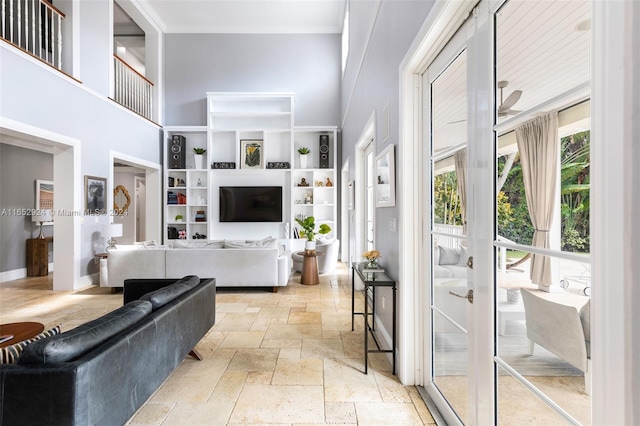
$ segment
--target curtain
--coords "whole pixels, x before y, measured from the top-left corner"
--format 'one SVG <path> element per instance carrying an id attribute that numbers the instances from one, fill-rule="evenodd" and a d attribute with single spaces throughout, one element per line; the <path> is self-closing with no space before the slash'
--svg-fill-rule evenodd
<path id="1" fill-rule="evenodd" d="M 466 235 L 467 231 L 466 227 L 467 223 L 466 216 L 466 178 L 467 156 L 467 150 L 465 148 L 454 152 L 454 161 L 457 183 L 457 189 L 460 201 L 461 216 L 463 227 L 463 234 Z"/>
<path id="2" fill-rule="evenodd" d="M 525 123 L 515 130 L 521 161 L 525 192 L 529 213 L 534 230 L 532 246 L 542 248 L 550 248 L 550 232 L 557 195 L 556 192 L 558 175 L 559 148 L 557 111 Z M 550 257 L 532 254 L 530 277 L 534 284 L 552 285 L 551 262 Z"/>

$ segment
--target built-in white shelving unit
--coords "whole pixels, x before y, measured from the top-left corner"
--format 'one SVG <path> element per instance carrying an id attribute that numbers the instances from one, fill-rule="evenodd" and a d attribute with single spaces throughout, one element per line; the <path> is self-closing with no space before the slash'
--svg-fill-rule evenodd
<path id="1" fill-rule="evenodd" d="M 204 235 L 208 239 L 256 239 L 274 235 L 295 250 L 302 246 L 302 240 L 295 240 L 295 217 L 313 215 L 318 223 L 327 223 L 336 231 L 337 177 L 336 173 L 337 127 L 294 127 L 294 95 L 290 93 L 248 93 L 208 92 L 207 96 L 207 125 L 168 127 L 164 129 L 165 151 L 165 198 L 164 203 L 165 241 L 170 238 L 169 227 L 184 232 L 186 239 L 192 239 Z M 283 221 L 279 223 L 222 223 L 219 219 L 219 190 L 220 186 L 281 186 L 283 190 Z M 171 148 L 174 135 L 184 136 L 185 168 L 172 168 Z M 203 169 L 195 169 L 194 147 L 207 148 Z M 304 146 L 311 150 L 306 168 L 301 168 L 297 149 Z M 182 222 L 175 221 L 176 215 L 183 215 Z M 303 177 L 309 186 L 299 186 Z M 322 153 L 320 143 L 321 136 L 323 140 Z"/>

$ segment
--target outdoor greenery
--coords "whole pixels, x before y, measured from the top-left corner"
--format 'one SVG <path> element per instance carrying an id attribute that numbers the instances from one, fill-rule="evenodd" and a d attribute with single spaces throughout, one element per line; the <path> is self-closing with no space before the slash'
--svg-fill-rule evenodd
<path id="1" fill-rule="evenodd" d="M 561 139 L 561 203 L 562 225 L 562 249 L 571 252 L 589 252 L 590 242 L 589 214 L 590 208 L 590 131 L 585 131 Z"/>
<path id="2" fill-rule="evenodd" d="M 565 137 L 561 139 L 561 193 L 560 198 L 561 220 L 561 246 L 562 250 L 572 252 L 589 252 L 589 202 L 590 132 L 586 131 Z M 502 189 L 504 197 L 498 194 L 498 234 L 518 243 L 527 245 L 531 244 L 533 229 L 529 216 L 522 177 L 522 171 L 519 156 L 516 156 Z M 506 157 L 500 157 L 498 161 L 498 173 L 501 174 L 506 161 Z M 507 203 L 510 208 L 504 208 Z"/>
<path id="3" fill-rule="evenodd" d="M 456 174 L 455 171 L 449 171 L 435 176 L 433 196 L 434 198 L 434 223 L 453 225 L 462 225 L 462 221 L 460 207 L 460 200 L 458 195 Z"/>
<path id="4" fill-rule="evenodd" d="M 561 192 L 560 197 L 561 223 L 561 250 L 571 252 L 589 252 L 590 245 L 589 214 L 590 199 L 589 195 L 590 183 L 590 132 L 586 131 L 561 138 Z M 498 235 L 523 245 L 531 245 L 534 229 L 531 223 L 526 199 L 519 155 L 513 153 L 511 158 L 503 156 L 498 159 L 498 176 L 505 179 L 497 179 L 504 182 L 501 188 L 497 188 L 497 215 Z M 455 170 L 434 176 L 434 223 L 454 225 L 462 225 Z"/>

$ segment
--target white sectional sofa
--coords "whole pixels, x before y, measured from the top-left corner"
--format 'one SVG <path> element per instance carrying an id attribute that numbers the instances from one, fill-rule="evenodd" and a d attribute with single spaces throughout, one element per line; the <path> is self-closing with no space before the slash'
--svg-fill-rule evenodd
<path id="1" fill-rule="evenodd" d="M 101 287 L 122 287 L 125 279 L 134 278 L 172 278 L 190 275 L 196 275 L 205 278 L 216 278 L 216 287 L 273 287 L 275 292 L 279 286 L 286 286 L 291 272 L 291 252 L 280 248 L 275 238 L 267 238 L 263 240 L 254 241 L 172 240 L 168 246 L 157 246 L 152 243 L 139 243 L 129 246 L 119 246 L 109 252 L 108 258 L 103 260 L 106 264 L 106 273 L 101 280 Z"/>

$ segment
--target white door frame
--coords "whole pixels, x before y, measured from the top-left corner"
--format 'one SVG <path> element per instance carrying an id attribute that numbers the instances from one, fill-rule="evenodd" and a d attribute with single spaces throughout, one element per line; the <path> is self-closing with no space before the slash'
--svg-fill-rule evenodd
<path id="1" fill-rule="evenodd" d="M 371 143 L 375 144 L 376 140 L 376 116 L 374 111 L 371 115 L 355 145 L 355 169 L 356 177 L 355 181 L 357 190 L 355 192 L 355 242 L 354 253 L 361 253 L 365 251 L 366 245 L 364 242 L 367 236 L 366 221 L 366 185 L 366 179 L 365 148 Z"/>
<path id="2" fill-rule="evenodd" d="M 349 236 L 351 231 L 351 224 L 349 219 L 351 206 L 350 205 L 350 189 L 349 187 L 351 183 L 349 175 L 349 160 L 347 159 L 343 165 L 341 171 L 341 222 L 340 220 L 341 228 L 340 236 L 341 242 L 340 261 L 348 263 L 351 259 L 350 252 Z M 348 267 L 351 266 L 349 262 Z"/>
<path id="3" fill-rule="evenodd" d="M 56 212 L 55 223 L 53 227 L 53 254 L 55 273 L 53 277 L 53 290 L 75 290 L 89 283 L 80 282 L 81 261 L 80 256 L 80 226 L 83 219 L 81 214 L 82 196 L 82 183 L 80 162 L 81 154 L 81 145 L 78 139 L 59 134 L 7 118 L 0 117 L 0 132 L 9 135 L 22 142 L 20 146 L 41 151 L 52 153 L 54 164 L 54 188 L 64 188 L 54 192 L 54 208 Z M 57 212 L 69 212 L 61 215 Z"/>
<path id="4" fill-rule="evenodd" d="M 155 163 L 126 154 L 110 150 L 109 157 L 109 181 L 113 185 L 108 194 L 108 205 L 113 207 L 114 161 L 122 162 L 145 170 L 146 192 L 146 206 L 147 204 L 145 223 L 145 238 L 148 240 L 162 241 L 162 234 L 161 225 L 162 221 L 161 208 L 153 209 L 147 208 L 150 206 L 162 206 L 162 191 L 161 178 L 162 172 L 160 164 Z M 113 217 L 111 217 L 109 222 L 113 222 Z"/>

